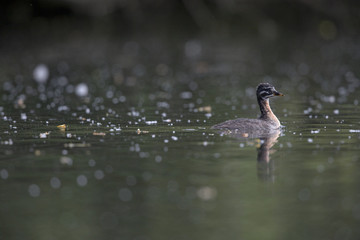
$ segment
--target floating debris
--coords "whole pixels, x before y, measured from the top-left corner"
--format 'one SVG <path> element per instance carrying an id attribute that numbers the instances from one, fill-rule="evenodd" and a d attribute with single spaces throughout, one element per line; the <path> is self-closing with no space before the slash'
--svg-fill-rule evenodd
<path id="1" fill-rule="evenodd" d="M 88 143 L 66 143 L 65 142 L 64 147 L 69 148 L 80 148 L 89 147 L 92 145 Z"/>
<path id="2" fill-rule="evenodd" d="M 350 129 L 349 132 L 352 133 L 360 133 L 360 130 L 354 129 Z"/>
<path id="3" fill-rule="evenodd" d="M 34 152 L 35 157 L 36 156 L 40 156 L 41 155 L 41 151 L 38 149 L 37 148 Z"/>
<path id="4" fill-rule="evenodd" d="M 63 125 L 58 125 L 57 128 L 63 131 L 65 131 L 67 127 L 66 124 L 61 124 Z"/>
<path id="5" fill-rule="evenodd" d="M 103 132 L 93 132 L 93 135 L 96 136 L 104 136 L 107 134 Z"/>
<path id="6" fill-rule="evenodd" d="M 150 132 L 148 131 L 142 131 L 139 129 L 137 129 L 136 133 L 139 134 L 143 133 L 146 134 Z"/>
<path id="7" fill-rule="evenodd" d="M 156 125 L 157 123 L 157 121 L 155 120 L 153 121 L 145 121 L 145 124 L 148 125 Z"/>
<path id="8" fill-rule="evenodd" d="M 245 138 L 249 137 L 249 134 L 247 133 L 242 133 L 241 136 Z"/>
<path id="9" fill-rule="evenodd" d="M 14 105 L 15 108 L 20 109 L 24 109 L 26 108 L 25 101 L 25 97 L 21 97 L 17 99 Z"/>
<path id="10" fill-rule="evenodd" d="M 72 166 L 73 164 L 73 160 L 69 157 L 65 156 L 61 156 L 63 157 L 60 157 L 60 163 L 64 165 Z"/>
<path id="11" fill-rule="evenodd" d="M 13 140 L 11 139 L 8 140 L 2 141 L 0 143 L 2 145 L 13 145 Z"/>
<path id="12" fill-rule="evenodd" d="M 191 132 L 196 131 L 198 130 L 194 129 L 183 129 L 183 131 Z"/>
<path id="13" fill-rule="evenodd" d="M 47 137 L 50 133 L 51 132 L 46 132 L 44 133 L 40 133 L 39 136 L 41 138 L 47 138 Z"/>
<path id="14" fill-rule="evenodd" d="M 320 129 L 316 129 L 318 130 L 311 130 L 310 133 L 312 134 L 316 134 L 320 133 Z"/>
<path id="15" fill-rule="evenodd" d="M 210 106 L 205 106 L 203 107 L 199 107 L 198 110 L 200 112 L 206 112 L 210 113 L 212 111 L 212 107 Z"/>

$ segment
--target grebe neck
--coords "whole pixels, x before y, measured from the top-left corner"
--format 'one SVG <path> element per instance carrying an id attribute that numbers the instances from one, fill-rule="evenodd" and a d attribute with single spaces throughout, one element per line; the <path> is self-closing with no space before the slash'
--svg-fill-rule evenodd
<path id="1" fill-rule="evenodd" d="M 273 112 L 272 111 L 269 103 L 269 99 L 258 99 L 258 101 L 260 109 L 261 115 L 260 114 L 260 119 L 266 120 L 270 120 L 276 123 L 277 126 L 280 126 L 280 122 Z"/>

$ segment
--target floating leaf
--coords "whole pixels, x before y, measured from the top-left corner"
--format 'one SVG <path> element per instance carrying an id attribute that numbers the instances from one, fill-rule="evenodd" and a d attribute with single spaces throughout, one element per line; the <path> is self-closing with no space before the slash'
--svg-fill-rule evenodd
<path id="1" fill-rule="evenodd" d="M 66 124 L 61 124 L 63 125 L 58 125 L 57 128 L 63 131 L 65 131 L 67 127 Z"/>
<path id="2" fill-rule="evenodd" d="M 210 106 L 205 106 L 203 107 L 199 107 L 198 110 L 200 112 L 206 112 L 210 113 L 212 111 L 212 107 Z"/>
<path id="3" fill-rule="evenodd" d="M 103 132 L 93 132 L 93 135 L 96 136 L 104 136 L 107 134 Z"/>

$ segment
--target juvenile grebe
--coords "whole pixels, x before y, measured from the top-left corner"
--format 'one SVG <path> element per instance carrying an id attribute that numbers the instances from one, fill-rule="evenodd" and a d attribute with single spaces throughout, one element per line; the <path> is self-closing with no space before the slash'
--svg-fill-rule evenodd
<path id="1" fill-rule="evenodd" d="M 271 84 L 267 83 L 260 83 L 257 88 L 256 92 L 261 114 L 258 119 L 252 119 L 242 118 L 231 120 L 226 121 L 222 123 L 217 124 L 211 127 L 213 129 L 236 131 L 237 133 L 241 133 L 246 134 L 253 136 L 259 136 L 268 134 L 275 130 L 279 129 L 281 125 L 279 120 L 274 114 L 271 109 L 269 103 L 269 98 L 275 96 L 283 96 L 283 94 L 277 91 Z"/>

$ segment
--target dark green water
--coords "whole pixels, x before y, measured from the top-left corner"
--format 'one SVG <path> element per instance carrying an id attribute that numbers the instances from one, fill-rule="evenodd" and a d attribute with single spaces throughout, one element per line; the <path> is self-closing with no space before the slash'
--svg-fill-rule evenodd
<path id="1" fill-rule="evenodd" d="M 0 159 L 0 239 L 246 239 L 358 239 L 360 235 L 360 176 L 359 73 L 357 65 L 359 45 L 348 39 L 339 39 L 333 42 L 290 40 L 286 43 L 264 42 L 254 39 L 225 42 L 201 39 L 188 41 L 167 41 L 149 38 L 120 42 L 111 39 L 86 42 L 82 44 L 74 40 L 60 44 L 33 47 L 29 51 L 3 52 L 1 72 L 2 91 L 0 128 L 1 132 Z M 286 97 L 273 99 L 270 104 L 284 127 L 279 135 L 270 139 L 241 139 L 231 136 L 223 136 L 210 129 L 213 124 L 238 117 L 256 118 L 258 113 L 254 89 L 259 82 L 272 82 Z M 38 84 L 33 79 L 33 70 L 41 63 L 45 64 L 50 74 L 45 84 Z M 90 93 L 84 97 L 76 96 L 74 88 L 82 82 L 87 84 Z M 56 127 L 61 124 L 67 124 L 67 131 L 62 131 Z"/>

